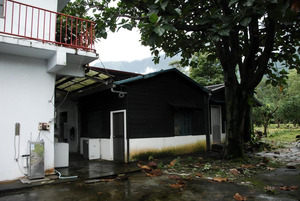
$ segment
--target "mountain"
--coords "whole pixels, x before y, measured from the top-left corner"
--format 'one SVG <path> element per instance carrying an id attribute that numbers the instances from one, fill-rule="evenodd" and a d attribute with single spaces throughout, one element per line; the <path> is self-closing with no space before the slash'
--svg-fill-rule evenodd
<path id="1" fill-rule="evenodd" d="M 136 60 L 131 62 L 123 61 L 103 62 L 98 62 L 93 65 L 93 66 L 98 67 L 117 70 L 131 72 L 137 73 L 144 74 L 164 69 L 172 68 L 173 67 L 169 65 L 170 62 L 179 60 L 182 58 L 179 56 L 175 56 L 171 58 L 170 57 L 166 57 L 166 59 L 164 55 L 161 55 L 160 61 L 159 64 L 155 64 L 152 60 L 154 58 L 150 57 L 140 60 Z"/>

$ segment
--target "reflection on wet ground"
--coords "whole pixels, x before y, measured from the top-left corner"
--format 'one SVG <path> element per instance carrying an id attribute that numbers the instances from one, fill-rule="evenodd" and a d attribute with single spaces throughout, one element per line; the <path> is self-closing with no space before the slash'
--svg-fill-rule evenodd
<path id="1" fill-rule="evenodd" d="M 84 181 L 72 182 L 53 185 L 47 185 L 13 193 L 1 194 L 0 201 L 5 200 L 43 200 L 47 201 L 58 200 L 62 200 L 66 201 L 71 200 L 153 200 L 207 200 L 211 201 L 218 200 L 234 200 L 233 197 L 236 193 L 247 197 L 247 200 L 279 200 L 284 201 L 297 200 L 300 196 L 300 191 L 286 192 L 279 192 L 273 195 L 267 194 L 252 187 L 235 183 L 230 183 L 226 182 L 218 183 L 209 180 L 199 179 L 185 180 L 186 184 L 183 188 L 173 188 L 169 185 L 177 183 L 170 179 L 168 173 L 161 176 L 152 178 L 147 177 L 144 172 L 136 172 L 122 179 L 115 178 L 113 179 L 100 179 L 93 183 L 88 183 Z M 299 170 L 287 172 L 285 169 L 280 169 L 264 176 L 260 175 L 252 179 L 257 183 L 261 181 L 261 185 L 286 185 L 295 182 L 299 182 Z M 280 182 L 271 183 L 275 176 Z M 283 176 L 285 179 L 281 180 Z"/>

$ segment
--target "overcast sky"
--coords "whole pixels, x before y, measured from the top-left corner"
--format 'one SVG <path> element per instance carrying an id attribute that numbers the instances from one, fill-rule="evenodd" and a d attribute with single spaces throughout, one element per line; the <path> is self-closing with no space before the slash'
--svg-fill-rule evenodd
<path id="1" fill-rule="evenodd" d="M 108 35 L 107 39 L 101 39 L 101 41 L 96 44 L 96 49 L 102 62 L 111 61 L 129 61 L 140 60 L 144 58 L 151 57 L 150 48 L 148 47 L 142 46 L 140 42 L 139 43 L 140 36 L 137 29 L 135 29 L 131 31 L 123 29 L 120 29 L 119 31 L 115 33 L 109 32 Z"/>

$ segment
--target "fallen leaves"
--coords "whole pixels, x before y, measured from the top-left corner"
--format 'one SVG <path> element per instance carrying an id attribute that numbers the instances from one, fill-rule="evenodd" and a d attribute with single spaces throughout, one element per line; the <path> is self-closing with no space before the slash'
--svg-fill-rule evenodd
<path id="1" fill-rule="evenodd" d="M 241 173 L 236 169 L 230 169 L 230 173 L 234 175 L 239 175 Z"/>
<path id="2" fill-rule="evenodd" d="M 247 199 L 247 197 L 243 196 L 238 193 L 236 193 L 233 198 L 238 201 L 246 201 Z"/>
<path id="3" fill-rule="evenodd" d="M 282 186 L 278 188 L 281 190 L 288 191 L 293 191 L 298 189 L 298 186 Z"/>
<path id="4" fill-rule="evenodd" d="M 162 175 L 162 171 L 159 169 L 153 169 L 155 170 L 151 170 L 146 173 L 146 175 L 150 177 L 154 177 L 161 176 Z"/>
<path id="5" fill-rule="evenodd" d="M 255 168 L 255 166 L 250 164 L 251 165 L 241 165 L 241 169 L 242 168 L 246 169 Z"/>
<path id="6" fill-rule="evenodd" d="M 215 176 L 212 180 L 216 182 L 224 182 L 228 181 L 228 178 L 216 177 Z"/>
<path id="7" fill-rule="evenodd" d="M 171 175 L 170 174 L 169 179 L 174 180 L 179 180 L 179 177 L 175 175 Z"/>
<path id="8" fill-rule="evenodd" d="M 172 160 L 168 166 L 169 167 L 174 167 L 175 165 L 178 161 L 179 160 L 176 159 Z"/>
<path id="9" fill-rule="evenodd" d="M 162 173 L 161 169 L 157 169 L 158 166 L 156 162 L 152 161 L 147 164 L 149 165 L 141 165 L 139 162 L 137 165 L 146 172 L 146 176 L 153 177 L 161 176 L 162 174 Z"/>
<path id="10" fill-rule="evenodd" d="M 196 176 L 202 178 L 204 176 L 202 174 L 197 172 L 198 173 L 195 173 Z"/>
<path id="11" fill-rule="evenodd" d="M 137 164 L 139 168 L 140 167 L 142 169 L 147 170 L 151 170 L 151 168 L 150 167 L 146 165 L 142 165 L 139 163 Z"/>
<path id="12" fill-rule="evenodd" d="M 178 180 L 176 184 L 170 184 L 170 187 L 179 189 L 185 187 L 186 186 L 186 182 L 183 180 Z"/>

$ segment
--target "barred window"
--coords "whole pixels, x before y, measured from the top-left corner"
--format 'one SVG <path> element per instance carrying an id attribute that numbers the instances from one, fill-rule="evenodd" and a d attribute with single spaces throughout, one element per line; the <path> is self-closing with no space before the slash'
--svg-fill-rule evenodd
<path id="1" fill-rule="evenodd" d="M 179 110 L 174 113 L 174 127 L 175 135 L 191 135 L 192 133 L 192 111 L 190 110 Z"/>

